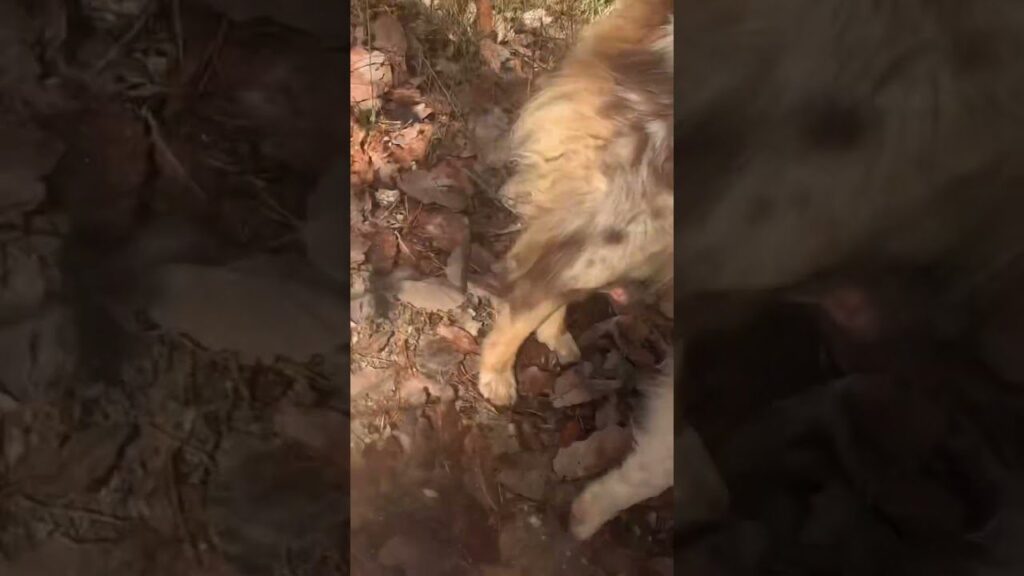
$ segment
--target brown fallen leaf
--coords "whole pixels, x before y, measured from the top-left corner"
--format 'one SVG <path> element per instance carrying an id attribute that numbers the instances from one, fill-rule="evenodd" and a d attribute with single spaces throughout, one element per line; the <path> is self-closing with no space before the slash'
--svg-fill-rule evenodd
<path id="1" fill-rule="evenodd" d="M 392 87 L 393 77 L 391 68 L 384 53 L 376 51 L 369 51 L 361 47 L 354 47 L 350 53 L 350 103 L 361 109 L 367 110 L 380 108 L 383 96 Z"/>
<path id="2" fill-rule="evenodd" d="M 518 385 L 520 393 L 526 396 L 542 396 L 546 397 L 551 395 L 556 377 L 555 373 L 551 372 L 545 371 L 536 366 L 531 365 L 521 369 L 517 375 Z"/>
<path id="3" fill-rule="evenodd" d="M 579 440 L 583 435 L 584 431 L 582 426 L 577 418 L 574 418 L 567 421 L 560 431 L 559 434 L 559 448 L 566 448 Z"/>
<path id="4" fill-rule="evenodd" d="M 433 124 L 423 123 L 416 123 L 401 130 L 391 136 L 391 143 L 390 156 L 401 168 L 410 168 L 415 164 L 424 160 L 427 156 L 434 132 Z"/>
<path id="5" fill-rule="evenodd" d="M 398 251 L 398 240 L 395 234 L 388 230 L 379 230 L 371 237 L 370 244 L 365 256 L 373 271 L 379 274 L 389 274 L 394 268 Z"/>
<path id="6" fill-rule="evenodd" d="M 470 333 L 463 329 L 449 324 L 439 324 L 435 332 L 440 336 L 448 340 L 458 350 L 464 354 L 479 354 L 480 350 L 477 340 Z"/>
<path id="7" fill-rule="evenodd" d="M 422 170 L 413 170 L 401 174 L 397 180 L 398 187 L 408 195 L 422 202 L 438 204 L 460 212 L 466 209 L 468 202 L 465 192 L 457 187 L 457 183 L 445 177 L 435 177 L 432 173 Z"/>
<path id="8" fill-rule="evenodd" d="M 504 63 L 512 57 L 510 51 L 487 37 L 479 42 L 479 53 L 490 70 L 500 74 Z"/>
<path id="9" fill-rule="evenodd" d="M 560 450 L 553 461 L 554 471 L 559 477 L 568 480 L 574 480 L 584 478 L 605 471 L 621 461 L 631 448 L 633 439 L 631 431 L 626 427 L 615 426 L 593 432 L 586 440 L 576 442 Z"/>
<path id="10" fill-rule="evenodd" d="M 465 215 L 456 213 L 444 208 L 435 206 L 425 206 L 413 222 L 414 232 L 419 236 L 429 239 L 432 245 L 445 252 L 450 252 L 463 245 L 468 241 L 470 234 L 470 228 L 468 219 Z"/>

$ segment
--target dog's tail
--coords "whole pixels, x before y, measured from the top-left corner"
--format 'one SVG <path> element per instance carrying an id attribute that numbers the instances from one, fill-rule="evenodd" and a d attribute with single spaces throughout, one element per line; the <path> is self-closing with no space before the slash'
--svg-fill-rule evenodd
<path id="1" fill-rule="evenodd" d="M 674 10 L 673 0 L 618 0 L 611 12 L 603 18 L 594 23 L 581 39 L 582 43 L 590 44 L 597 54 L 606 50 L 616 52 L 623 48 L 645 44 L 653 31 L 672 25 Z"/>

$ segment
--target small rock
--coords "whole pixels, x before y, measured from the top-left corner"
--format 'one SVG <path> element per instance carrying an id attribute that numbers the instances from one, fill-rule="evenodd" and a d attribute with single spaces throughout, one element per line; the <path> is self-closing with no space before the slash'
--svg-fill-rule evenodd
<path id="1" fill-rule="evenodd" d="M 362 324 L 371 319 L 376 315 L 376 302 L 372 294 L 361 294 L 363 295 L 353 296 L 350 300 L 350 321 L 358 324 Z"/>
<path id="2" fill-rule="evenodd" d="M 384 207 L 388 207 L 396 203 L 400 198 L 400 192 L 395 189 L 380 188 L 375 192 L 374 196 L 379 204 Z"/>
<path id="3" fill-rule="evenodd" d="M 553 24 L 553 17 L 548 14 L 544 8 L 536 8 L 525 12 L 521 15 L 521 23 L 526 30 L 534 30 Z"/>
<path id="4" fill-rule="evenodd" d="M 72 319 L 67 311 L 61 308 L 53 307 L 43 311 L 40 315 L 15 323 L 0 325 L 0 349 L 2 357 L 0 364 L 0 389 L 22 401 L 32 397 L 71 372 L 75 365 L 75 342 Z"/>
<path id="5" fill-rule="evenodd" d="M 420 281 L 408 280 L 401 283 L 398 293 L 399 299 L 415 307 L 427 310 L 448 311 L 453 309 L 462 304 L 465 298 L 463 293 L 443 280 L 430 279 Z"/>
<path id="6" fill-rule="evenodd" d="M 479 332 L 482 327 L 482 323 L 476 320 L 472 311 L 460 309 L 452 313 L 452 316 L 465 331 L 475 338 L 479 335 Z"/>
<path id="7" fill-rule="evenodd" d="M 449 282 L 454 286 L 464 291 L 466 286 L 466 279 L 467 265 L 466 267 L 467 255 L 464 246 L 458 246 L 450 254 L 446 266 L 446 276 Z"/>
<path id="8" fill-rule="evenodd" d="M 42 305 L 47 289 L 46 273 L 42 261 L 34 255 L 8 245 L 0 245 L 0 322 L 8 322 L 23 317 Z"/>
<path id="9" fill-rule="evenodd" d="M 581 479 L 604 471 L 621 461 L 632 446 L 633 436 L 628 428 L 615 426 L 594 432 L 589 438 L 561 449 L 555 457 L 553 464 L 554 471 L 561 478 L 568 480 Z"/>
<path id="10" fill-rule="evenodd" d="M 422 170 L 410 170 L 400 175 L 397 182 L 398 187 L 408 195 L 424 203 L 431 203 L 440 205 L 460 212 L 466 209 L 468 202 L 465 192 L 452 185 L 450 181 L 444 178 L 440 178 L 429 172 Z"/>
<path id="11" fill-rule="evenodd" d="M 338 328 L 344 325 L 344 310 L 341 295 L 309 283 L 301 282 L 289 271 L 276 276 L 248 271 L 186 264 L 175 264 L 162 267 L 157 273 L 159 295 L 150 307 L 150 316 L 168 331 L 188 334 L 213 349 L 238 351 L 244 358 L 272 361 L 279 355 L 299 360 L 305 360 L 315 355 L 329 355 L 345 340 Z"/>

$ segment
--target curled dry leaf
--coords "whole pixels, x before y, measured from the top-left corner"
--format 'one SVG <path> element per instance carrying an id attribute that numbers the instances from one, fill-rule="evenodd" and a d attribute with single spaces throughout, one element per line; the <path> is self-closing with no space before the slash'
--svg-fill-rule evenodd
<path id="1" fill-rule="evenodd" d="M 479 345 L 475 337 L 465 330 L 459 327 L 448 324 L 441 324 L 436 328 L 436 333 L 450 342 L 458 350 L 464 354 L 479 354 L 480 350 Z"/>
<path id="2" fill-rule="evenodd" d="M 632 442 L 632 435 L 630 430 L 624 427 L 614 426 L 605 429 L 596 431 L 585 440 L 576 442 L 569 446 L 560 450 L 553 461 L 554 470 L 559 477 L 568 480 L 574 480 L 584 478 L 604 471 L 621 461 L 631 448 Z"/>
<path id="3" fill-rule="evenodd" d="M 390 156 L 401 168 L 408 168 L 426 158 L 434 131 L 433 125 L 424 123 L 418 123 L 409 126 L 391 136 Z"/>
<path id="4" fill-rule="evenodd" d="M 353 189 L 373 183 L 373 163 L 370 156 L 363 147 L 363 142 L 366 136 L 365 131 L 355 117 L 350 117 L 350 127 L 351 131 L 350 146 L 350 184 Z"/>
<path id="5" fill-rule="evenodd" d="M 398 179 L 398 187 L 408 195 L 422 202 L 437 204 L 462 212 L 467 206 L 467 199 L 464 191 L 457 188 L 457 183 L 445 177 L 435 177 L 432 173 L 422 170 L 412 170 L 401 175 Z"/>
<path id="6" fill-rule="evenodd" d="M 351 88 L 350 103 L 361 109 L 378 109 L 382 102 L 381 97 L 391 88 L 393 81 L 392 71 L 384 53 L 376 51 L 369 51 L 361 47 L 351 49 L 350 56 L 350 84 Z"/>

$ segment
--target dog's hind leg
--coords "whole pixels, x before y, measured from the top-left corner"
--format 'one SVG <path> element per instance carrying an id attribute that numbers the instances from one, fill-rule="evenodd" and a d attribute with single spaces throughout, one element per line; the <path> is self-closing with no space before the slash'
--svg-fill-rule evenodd
<path id="1" fill-rule="evenodd" d="M 570 524 L 570 529 L 576 538 L 582 540 L 588 539 L 602 526 L 622 511 L 642 501 L 657 496 L 674 485 L 674 393 L 671 378 L 665 378 L 654 388 L 649 391 L 646 400 L 647 407 L 643 425 L 637 427 L 635 434 L 636 446 L 619 467 L 610 471 L 587 486 L 573 503 Z"/>
<path id="2" fill-rule="evenodd" d="M 556 354 L 560 365 L 565 366 L 579 360 L 580 352 L 575 341 L 567 329 L 565 321 L 566 313 L 566 306 L 562 306 L 549 316 L 536 331 L 537 340 L 546 346 Z"/>

